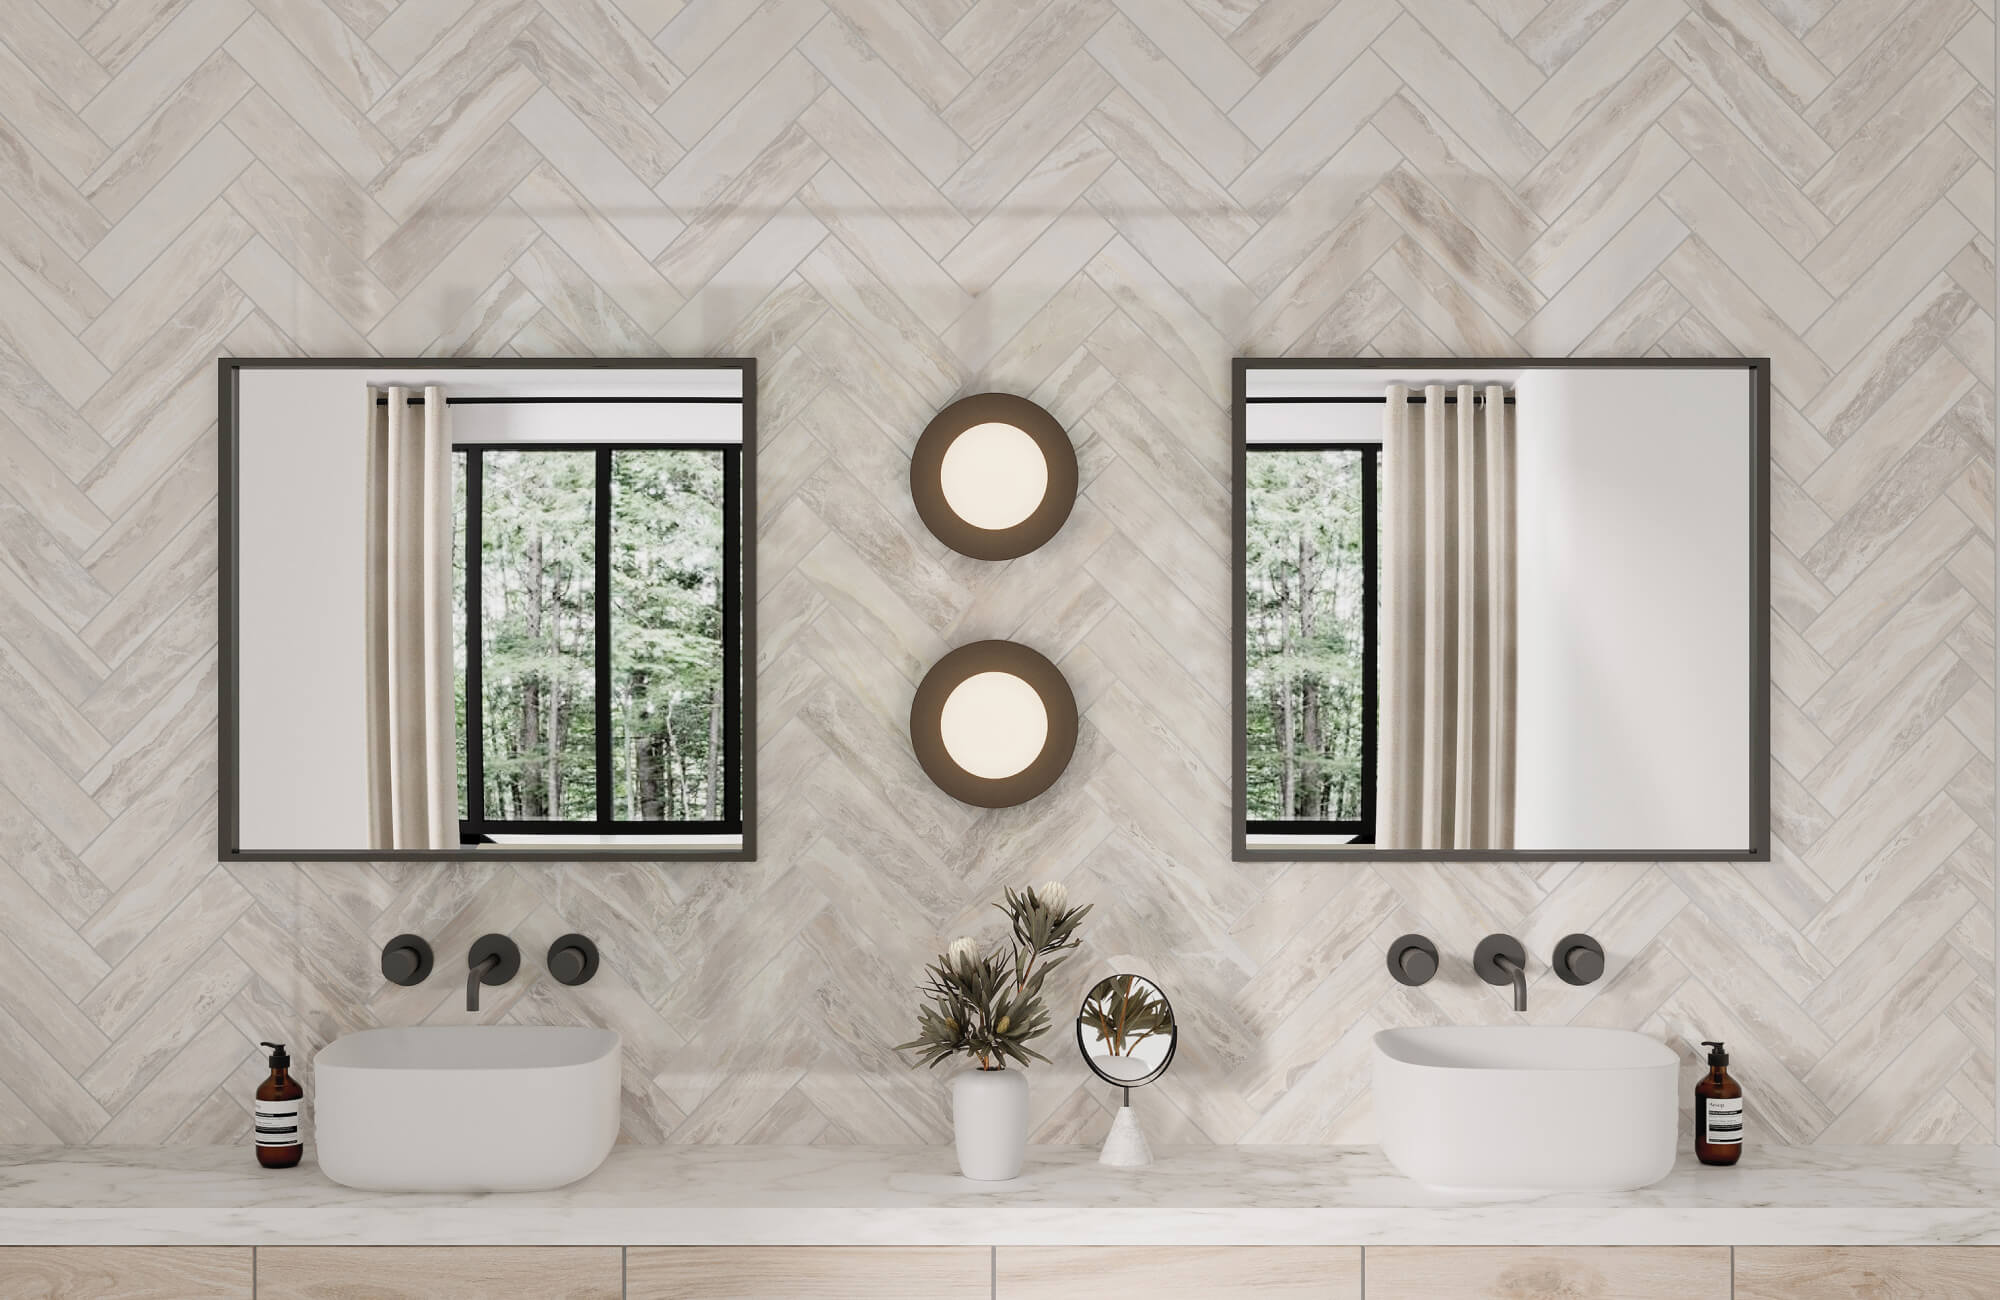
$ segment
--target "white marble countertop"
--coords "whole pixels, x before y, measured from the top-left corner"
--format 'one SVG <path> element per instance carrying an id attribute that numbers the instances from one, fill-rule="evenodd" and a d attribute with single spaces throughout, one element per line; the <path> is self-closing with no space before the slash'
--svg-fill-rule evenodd
<path id="1" fill-rule="evenodd" d="M 330 1182 L 309 1160 L 292 1171 L 262 1171 L 248 1148 L 0 1148 L 0 1244 L 603 1244 L 607 1245 L 766 1244 L 2000 1244 L 2000 1149 L 1988 1147 L 1753 1148 L 1734 1169 L 1705 1169 L 1686 1155 L 1666 1180 L 1640 1192 L 1479 1203 L 1433 1194 L 1395 1173 L 1377 1148 L 1243 1146 L 1166 1149 L 1148 1170 L 1105 1170 L 1086 1148 L 1037 1148 L 1020 1179 L 985 1185 L 960 1178 L 949 1148 L 621 1147 L 590 1177 L 561 1191 L 482 1195 L 384 1194 L 352 1191 Z"/>

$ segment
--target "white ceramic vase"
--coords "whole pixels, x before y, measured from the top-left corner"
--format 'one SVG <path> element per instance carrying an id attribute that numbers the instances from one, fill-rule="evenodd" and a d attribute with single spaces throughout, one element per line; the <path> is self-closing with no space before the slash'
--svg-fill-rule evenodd
<path id="1" fill-rule="evenodd" d="M 1019 1175 L 1025 1158 L 1029 1124 L 1028 1086 L 1024 1071 L 1003 1069 L 982 1070 L 975 1067 L 957 1074 L 952 1081 L 952 1109 L 956 1150 L 962 1174 L 969 1179 L 988 1181 L 1009 1180 Z"/>

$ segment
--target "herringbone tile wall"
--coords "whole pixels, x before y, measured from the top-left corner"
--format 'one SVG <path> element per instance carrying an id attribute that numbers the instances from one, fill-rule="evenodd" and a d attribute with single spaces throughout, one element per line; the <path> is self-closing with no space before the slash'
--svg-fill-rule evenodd
<path id="1" fill-rule="evenodd" d="M 1540 959 L 1570 929 L 1604 938 L 1613 973 L 1584 991 L 1537 973 L 1529 1018 L 1731 1039 L 1759 1137 L 1797 1142 L 1990 1141 L 1993 1130 L 1993 30 L 1989 0 L 296 0 L 8 0 L 0 60 L 0 1142 L 241 1141 L 262 1037 L 313 1048 L 362 1025 L 461 1018 L 453 971 L 474 935 L 509 930 L 532 957 L 489 1018 L 608 1023 L 627 1038 L 626 1136 L 669 1142 L 919 1142 L 948 1133 L 941 1081 L 898 1062 L 919 963 L 1008 885 L 1057 876 L 1096 905 L 1087 965 L 1154 972 L 1182 1010 L 1187 1044 L 1147 1107 L 1155 1140 L 1331 1142 L 1368 1139 L 1367 1038 L 1380 1025 L 1511 1016 L 1462 960 L 1485 931 L 1517 932 Z M 1228 847 L 1228 362 L 1233 353 L 1770 354 L 1775 374 L 1775 860 L 1767 865 L 1236 866 Z M 215 356 L 217 354 L 753 354 L 761 359 L 761 861 L 699 866 L 216 866 Z M 905 492 L 906 452 L 936 407 L 983 387 L 1033 394 L 1073 428 L 1087 486 L 1067 529 L 1045 552 L 999 567 L 949 554 L 919 527 Z M 1001 634 L 1059 658 L 1085 709 L 1078 758 L 1057 789 L 1024 809 L 978 814 L 927 786 L 902 734 L 913 682 L 949 646 Z M 1033 1075 L 1040 1137 L 1094 1137 L 1108 1099 L 1066 1063 Z M 1454 958 L 1446 978 L 1413 992 L 1386 980 L 1384 943 L 1406 929 L 1431 932 Z M 599 937 L 605 972 L 576 992 L 540 978 L 539 947 L 570 927 Z M 441 974 L 416 991 L 382 987 L 375 950 L 405 928 L 437 943 Z"/>

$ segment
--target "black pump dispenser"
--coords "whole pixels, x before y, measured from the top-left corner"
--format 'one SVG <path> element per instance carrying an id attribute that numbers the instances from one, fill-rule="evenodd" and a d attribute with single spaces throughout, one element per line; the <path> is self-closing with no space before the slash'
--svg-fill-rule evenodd
<path id="1" fill-rule="evenodd" d="M 271 1070 L 288 1069 L 290 1065 L 290 1060 L 284 1043 L 261 1042 L 259 1045 L 272 1049 L 268 1063 Z"/>
<path id="2" fill-rule="evenodd" d="M 1711 1048 L 1707 1058 L 1707 1064 L 1712 1068 L 1728 1066 L 1729 1059 L 1722 1042 L 1709 1040 L 1703 1040 L 1701 1045 Z"/>

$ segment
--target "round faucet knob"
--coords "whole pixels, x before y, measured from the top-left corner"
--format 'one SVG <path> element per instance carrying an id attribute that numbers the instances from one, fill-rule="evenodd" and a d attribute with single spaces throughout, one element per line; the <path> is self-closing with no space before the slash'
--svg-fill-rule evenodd
<path id="1" fill-rule="evenodd" d="M 580 985 L 589 981 L 598 969 L 600 956 L 597 946 L 587 936 L 571 933 L 560 937 L 552 943 L 547 956 L 548 969 L 559 983 L 570 986 Z"/>
<path id="2" fill-rule="evenodd" d="M 1605 969 L 1605 960 L 1602 947 L 1594 938 L 1583 934 L 1570 934 L 1558 942 L 1552 966 L 1560 978 L 1572 985 L 1588 985 L 1601 978 Z"/>
<path id="3" fill-rule="evenodd" d="M 1417 934 L 1407 934 L 1398 938 L 1388 948 L 1388 966 L 1393 978 L 1403 985 L 1414 987 L 1422 985 L 1434 977 L 1438 969 L 1438 956 L 1436 947 L 1427 937 Z"/>
<path id="4" fill-rule="evenodd" d="M 380 969 L 385 978 L 393 984 L 408 987 L 422 983 L 432 971 L 434 963 L 433 951 L 427 941 L 418 935 L 405 933 L 397 936 L 383 948 L 380 959 Z"/>

